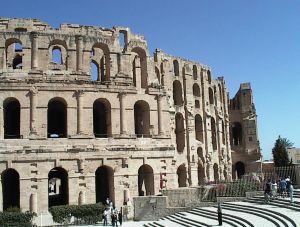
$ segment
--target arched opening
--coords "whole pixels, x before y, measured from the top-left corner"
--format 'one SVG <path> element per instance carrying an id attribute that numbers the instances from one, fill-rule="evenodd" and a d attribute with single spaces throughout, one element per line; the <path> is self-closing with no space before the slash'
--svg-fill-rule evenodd
<path id="1" fill-rule="evenodd" d="M 211 78 L 212 80 L 211 76 L 211 73 L 209 69 L 207 72 L 207 75 L 208 83 L 211 84 Z"/>
<path id="2" fill-rule="evenodd" d="M 97 74 L 95 73 L 97 76 L 97 81 L 99 81 L 103 82 L 109 80 L 110 74 L 110 58 L 109 49 L 107 45 L 102 43 L 97 43 L 93 45 L 91 52 L 91 62 L 95 62 L 93 63 L 96 64 L 97 68 Z M 96 77 L 92 77 L 92 79 L 94 78 Z"/>
<path id="3" fill-rule="evenodd" d="M 196 97 L 200 97 L 200 90 L 199 85 L 195 83 L 194 85 L 193 83 L 193 95 Z"/>
<path id="4" fill-rule="evenodd" d="M 243 162 L 240 161 L 235 164 L 235 169 L 237 176 L 238 180 L 239 178 L 240 180 L 245 173 L 245 166 Z"/>
<path id="5" fill-rule="evenodd" d="M 218 87 L 219 93 L 219 98 L 221 103 L 223 103 L 222 92 L 221 86 L 219 83 Z"/>
<path id="6" fill-rule="evenodd" d="M 155 66 L 155 71 L 156 77 L 160 85 L 161 78 L 160 80 L 160 73 L 158 68 L 156 67 Z"/>
<path id="7" fill-rule="evenodd" d="M 66 102 L 60 98 L 54 98 L 49 101 L 48 106 L 47 116 L 48 122 L 47 129 L 48 127 L 48 138 L 63 138 L 67 137 L 67 109 Z"/>
<path id="8" fill-rule="evenodd" d="M 179 166 L 177 170 L 178 182 L 178 187 L 187 187 L 187 173 L 186 168 L 184 164 L 183 164 Z"/>
<path id="9" fill-rule="evenodd" d="M 203 149 L 200 147 L 199 146 L 197 150 L 198 160 L 198 185 L 202 185 L 205 184 L 205 171 L 204 164 L 205 166 L 205 161 L 203 153 Z"/>
<path id="10" fill-rule="evenodd" d="M 242 144 L 242 127 L 240 123 L 238 122 L 234 122 L 232 125 L 232 145 L 234 146 L 238 146 Z"/>
<path id="11" fill-rule="evenodd" d="M 123 31 L 119 31 L 119 42 L 121 50 L 123 50 L 123 49 L 125 46 L 126 42 L 127 32 L 124 30 L 125 31 L 121 30 Z"/>
<path id="12" fill-rule="evenodd" d="M 195 108 L 199 109 L 200 107 L 200 101 L 199 100 L 195 100 Z"/>
<path id="13" fill-rule="evenodd" d="M 114 172 L 112 168 L 107 166 L 102 166 L 98 168 L 97 169 L 95 173 L 95 177 L 96 197 L 96 203 L 101 202 L 104 204 L 105 204 L 107 198 L 110 198 L 113 202 L 114 200 Z"/>
<path id="14" fill-rule="evenodd" d="M 203 130 L 202 119 L 200 115 L 198 113 L 195 117 L 195 132 L 196 140 L 203 142 Z"/>
<path id="15" fill-rule="evenodd" d="M 182 91 L 182 87 L 180 81 L 176 80 L 173 83 L 173 95 L 174 105 L 180 106 L 183 105 Z"/>
<path id="16" fill-rule="evenodd" d="M 152 195 L 154 195 L 154 176 L 152 167 L 148 165 L 145 164 L 141 166 L 138 171 L 138 190 L 139 196 Z"/>
<path id="17" fill-rule="evenodd" d="M 135 133 L 137 137 L 149 137 L 150 135 L 150 108 L 148 103 L 140 100 L 141 101 L 137 101 L 134 106 L 134 111 L 135 129 Z"/>
<path id="18" fill-rule="evenodd" d="M 50 170 L 48 176 L 48 207 L 62 205 L 67 205 L 69 201 L 69 196 L 68 189 L 69 191 L 68 182 L 68 174 L 66 170 L 60 167 L 57 167 Z"/>
<path id="19" fill-rule="evenodd" d="M 22 64 L 22 56 L 18 54 L 14 57 L 13 62 L 13 69 L 22 69 L 23 65 Z"/>
<path id="20" fill-rule="evenodd" d="M 13 139 L 20 138 L 20 104 L 18 100 L 14 98 L 8 98 L 10 99 L 6 99 L 3 104 L 4 118 L 4 139 Z"/>
<path id="21" fill-rule="evenodd" d="M 59 65 L 63 64 L 62 56 L 62 52 L 60 47 L 56 46 L 54 46 L 52 50 L 52 63 Z"/>
<path id="22" fill-rule="evenodd" d="M 6 59 L 7 67 L 9 68 L 18 69 L 22 69 L 23 65 L 22 63 L 23 49 L 21 41 L 17 39 L 13 38 L 6 40 L 5 47 Z"/>
<path id="23" fill-rule="evenodd" d="M 110 136 L 111 136 L 111 108 L 110 103 L 106 100 L 102 99 L 98 99 L 94 102 L 93 107 L 93 128 L 94 136 L 97 138 L 104 138 Z"/>
<path id="24" fill-rule="evenodd" d="M 209 102 L 210 104 L 214 104 L 214 94 L 212 88 L 209 88 Z"/>
<path id="25" fill-rule="evenodd" d="M 175 117 L 175 130 L 176 138 L 177 152 L 182 153 L 184 149 L 185 145 L 185 134 L 184 121 L 183 117 L 181 113 L 177 113 Z"/>
<path id="26" fill-rule="evenodd" d="M 197 80 L 198 76 L 197 67 L 196 65 L 193 65 L 193 79 L 196 80 Z"/>
<path id="27" fill-rule="evenodd" d="M 93 60 L 91 62 L 91 80 L 94 81 L 99 81 L 99 67 L 98 63 Z"/>
<path id="28" fill-rule="evenodd" d="M 218 182 L 219 180 L 219 169 L 217 164 L 216 163 L 213 165 L 214 177 L 215 182 Z"/>
<path id="29" fill-rule="evenodd" d="M 136 47 L 132 49 L 132 50 L 134 58 L 133 65 L 133 78 L 135 86 L 137 86 L 137 82 L 139 81 L 141 86 L 141 88 L 147 88 L 148 83 L 147 80 L 148 75 L 147 74 L 147 58 L 145 50 L 139 47 Z"/>
<path id="30" fill-rule="evenodd" d="M 224 122 L 222 119 L 222 142 L 224 146 L 225 144 L 225 136 L 226 134 L 225 129 Z"/>
<path id="31" fill-rule="evenodd" d="M 2 185 L 3 211 L 7 210 L 8 208 L 15 207 L 20 208 L 20 179 L 19 175 L 17 171 L 13 169 L 7 169 L 2 172 L 1 177 Z"/>
<path id="32" fill-rule="evenodd" d="M 213 118 L 211 118 L 211 129 L 212 145 L 214 150 L 217 150 L 217 145 L 216 130 L 216 126 L 215 119 Z"/>
<path id="33" fill-rule="evenodd" d="M 177 60 L 174 60 L 173 63 L 173 72 L 175 76 L 179 76 L 179 64 Z"/>

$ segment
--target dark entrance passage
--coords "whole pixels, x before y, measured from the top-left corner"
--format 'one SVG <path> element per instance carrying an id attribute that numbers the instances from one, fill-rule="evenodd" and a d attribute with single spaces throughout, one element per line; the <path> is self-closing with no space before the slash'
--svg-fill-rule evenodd
<path id="1" fill-rule="evenodd" d="M 67 205 L 68 203 L 68 174 L 66 170 L 62 168 L 57 167 L 50 170 L 50 171 L 48 175 L 48 207 L 62 205 Z"/>
<path id="2" fill-rule="evenodd" d="M 20 104 L 18 100 L 13 98 L 5 101 L 3 106 L 4 110 L 4 139 L 13 139 L 20 138 Z"/>
<path id="3" fill-rule="evenodd" d="M 93 122 L 94 136 L 97 138 L 104 138 L 110 136 L 111 132 L 110 125 L 110 105 L 108 101 L 99 99 L 100 100 L 96 100 L 93 105 Z"/>
<path id="4" fill-rule="evenodd" d="M 150 135 L 150 109 L 148 103 L 144 101 L 140 100 L 141 101 L 137 101 L 134 106 L 134 111 L 135 129 L 135 133 L 137 137 L 149 137 Z"/>
<path id="5" fill-rule="evenodd" d="M 48 110 L 47 114 L 48 120 L 48 138 L 63 138 L 67 137 L 67 110 L 65 102 L 63 100 L 56 98 L 53 99 L 48 102 Z"/>
<path id="6" fill-rule="evenodd" d="M 141 166 L 138 171 L 138 188 L 139 196 L 150 195 L 154 195 L 154 176 L 152 167 L 148 165 L 145 164 Z"/>
<path id="7" fill-rule="evenodd" d="M 243 162 L 240 161 L 235 164 L 235 169 L 237 176 L 238 180 L 239 178 L 240 180 L 245 173 L 245 166 Z"/>
<path id="8" fill-rule="evenodd" d="M 98 168 L 95 173 L 96 193 L 96 202 L 102 202 L 104 205 L 105 203 L 107 198 L 110 198 L 113 202 L 114 200 L 114 178 L 113 169 L 107 166 L 102 166 Z"/>
<path id="9" fill-rule="evenodd" d="M 4 171 L 3 171 L 1 175 L 2 184 L 3 198 L 3 209 L 4 211 L 9 208 L 12 207 L 16 207 L 20 208 L 20 186 L 19 175 L 17 171 L 13 169 L 8 169 Z"/>
<path id="10" fill-rule="evenodd" d="M 183 164 L 179 166 L 177 170 L 178 180 L 178 186 L 181 187 L 187 187 L 187 175 L 186 168 L 184 164 Z"/>

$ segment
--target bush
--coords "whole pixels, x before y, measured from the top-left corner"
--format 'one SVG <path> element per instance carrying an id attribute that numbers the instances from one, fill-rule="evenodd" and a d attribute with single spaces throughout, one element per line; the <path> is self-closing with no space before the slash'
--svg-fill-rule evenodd
<path id="1" fill-rule="evenodd" d="M 34 214 L 30 212 L 23 213 L 19 212 L 15 209 L 11 209 L 15 211 L 11 212 L 6 211 L 4 212 L 0 212 L 0 226 L 3 227 L 31 227 L 32 225 L 32 221 Z M 9 208 L 8 210 L 10 210 Z"/>
<path id="2" fill-rule="evenodd" d="M 104 206 L 100 203 L 95 204 L 75 205 L 74 205 L 52 206 L 49 210 L 53 217 L 53 220 L 58 223 L 65 224 L 69 224 L 72 216 L 75 218 L 75 224 L 95 224 L 100 221 L 102 220 L 102 215 L 104 210 Z"/>

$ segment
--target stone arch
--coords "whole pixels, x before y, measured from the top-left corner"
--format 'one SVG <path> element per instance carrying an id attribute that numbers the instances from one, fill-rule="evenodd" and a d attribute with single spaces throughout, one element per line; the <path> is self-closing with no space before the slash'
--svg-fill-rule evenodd
<path id="1" fill-rule="evenodd" d="M 156 77 L 160 85 L 161 82 L 161 78 L 160 73 L 158 67 L 155 67 L 155 71 Z"/>
<path id="2" fill-rule="evenodd" d="M 210 104 L 214 104 L 214 93 L 212 89 L 213 88 L 209 88 L 209 102 Z"/>
<path id="3" fill-rule="evenodd" d="M 154 177 L 153 170 L 151 166 L 146 164 L 143 164 L 138 170 L 138 192 L 139 196 L 150 195 L 154 195 Z"/>
<path id="4" fill-rule="evenodd" d="M 62 98 L 56 97 L 51 99 L 48 103 L 47 118 L 47 130 L 48 138 L 66 138 L 67 136 L 67 104 L 65 100 Z"/>
<path id="5" fill-rule="evenodd" d="M 182 88 L 181 84 L 179 80 L 175 80 L 173 83 L 173 95 L 174 105 L 181 106 L 183 105 Z"/>
<path id="6" fill-rule="evenodd" d="M 185 164 L 181 164 L 178 168 L 177 170 L 178 182 L 178 187 L 187 187 L 187 172 Z"/>
<path id="7" fill-rule="evenodd" d="M 135 47 L 131 50 L 134 54 L 135 52 L 133 63 L 133 75 L 134 85 L 137 86 L 137 81 L 140 80 L 141 89 L 142 88 L 147 88 L 148 83 L 147 62 L 147 58 L 146 51 L 140 47 Z"/>
<path id="8" fill-rule="evenodd" d="M 69 203 L 69 194 L 68 177 L 68 173 L 64 168 L 60 167 L 56 167 L 52 169 L 51 169 L 48 174 L 48 206 L 51 207 L 51 206 L 66 205 Z"/>
<path id="9" fill-rule="evenodd" d="M 176 113 L 175 118 L 175 129 L 176 139 L 177 151 L 180 153 L 182 153 L 184 149 L 185 145 L 185 134 L 184 119 L 181 113 Z"/>
<path id="10" fill-rule="evenodd" d="M 95 181 L 96 199 L 96 203 L 101 202 L 104 204 L 105 204 L 106 199 L 109 198 L 110 198 L 113 202 L 115 198 L 114 191 L 114 171 L 111 167 L 107 166 L 100 166 L 95 172 Z"/>
<path id="11" fill-rule="evenodd" d="M 4 211 L 11 207 L 16 207 L 20 208 L 20 180 L 19 173 L 14 169 L 10 168 L 5 170 L 4 170 L 1 175 L 2 189 L 3 207 L 3 211 Z"/>
<path id="12" fill-rule="evenodd" d="M 3 103 L 4 121 L 4 139 L 15 139 L 20 138 L 20 105 L 19 101 L 15 98 L 6 98 Z"/>
<path id="13" fill-rule="evenodd" d="M 193 79 L 196 80 L 197 80 L 198 76 L 198 72 L 197 67 L 196 65 L 193 65 Z"/>
<path id="14" fill-rule="evenodd" d="M 231 131 L 232 137 L 232 141 L 231 141 L 233 146 L 238 146 L 242 144 L 243 133 L 242 130 L 242 125 L 238 122 L 234 122 L 232 125 Z"/>
<path id="15" fill-rule="evenodd" d="M 207 70 L 207 79 L 209 84 L 211 84 L 212 79 L 211 76 L 211 71 L 209 70 Z"/>
<path id="16" fill-rule="evenodd" d="M 202 185 L 205 184 L 205 161 L 202 147 L 198 147 L 197 151 L 198 159 L 198 166 L 197 170 L 198 174 L 198 185 Z"/>
<path id="17" fill-rule="evenodd" d="M 198 113 L 195 117 L 195 134 L 196 140 L 203 142 L 203 124 L 201 116 Z"/>
<path id="18" fill-rule="evenodd" d="M 217 182 L 219 181 L 219 168 L 217 163 L 214 163 L 213 167 L 214 175 L 214 181 Z"/>
<path id="19" fill-rule="evenodd" d="M 92 60 L 91 63 L 91 67 L 90 65 L 91 69 L 90 69 L 91 71 L 91 80 L 94 81 L 100 81 L 99 65 L 98 64 L 95 60 Z"/>
<path id="20" fill-rule="evenodd" d="M 23 67 L 23 50 L 22 43 L 19 39 L 13 38 L 9 38 L 11 39 L 7 39 L 5 43 L 6 62 L 6 66 L 7 68 L 18 69 L 22 69 Z"/>
<path id="21" fill-rule="evenodd" d="M 173 60 L 173 72 L 174 76 L 179 76 L 179 64 L 177 60 Z"/>
<path id="22" fill-rule="evenodd" d="M 240 161 L 236 162 L 235 167 L 236 168 L 234 168 L 236 172 L 236 177 L 239 179 L 243 178 L 242 177 L 245 173 L 245 164 L 243 162 Z"/>
<path id="23" fill-rule="evenodd" d="M 215 119 L 212 117 L 211 118 L 211 131 L 212 145 L 214 150 L 217 150 L 217 144 L 216 125 Z"/>
<path id="24" fill-rule="evenodd" d="M 135 133 L 137 137 L 149 137 L 150 135 L 150 109 L 149 105 L 146 101 L 140 100 L 136 102 L 134 106 L 134 115 L 135 129 Z"/>
<path id="25" fill-rule="evenodd" d="M 111 136 L 111 106 L 108 100 L 99 98 L 101 99 L 99 99 L 95 100 L 93 104 L 93 132 L 95 137 L 98 138 L 103 138 Z"/>
<path id="26" fill-rule="evenodd" d="M 56 39 L 55 39 L 51 41 L 48 48 L 49 52 L 49 60 L 51 69 L 55 70 L 59 70 L 64 69 L 62 70 L 67 70 L 67 64 L 68 52 L 67 54 L 68 48 L 66 42 L 62 40 Z"/>
<path id="27" fill-rule="evenodd" d="M 198 84 L 196 83 L 194 83 L 193 86 L 193 95 L 196 97 L 200 97 L 200 88 Z"/>
<path id="28" fill-rule="evenodd" d="M 102 82 L 107 81 L 109 80 L 110 76 L 110 52 L 109 48 L 106 44 L 100 43 L 95 43 L 92 48 L 91 51 L 91 61 L 96 63 L 97 67 L 98 75 L 97 80 Z"/>

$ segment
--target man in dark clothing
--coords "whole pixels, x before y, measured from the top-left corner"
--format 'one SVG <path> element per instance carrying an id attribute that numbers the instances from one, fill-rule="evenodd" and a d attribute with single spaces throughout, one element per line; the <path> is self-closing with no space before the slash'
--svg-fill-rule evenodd
<path id="1" fill-rule="evenodd" d="M 218 212 L 218 218 L 219 226 L 222 226 L 222 210 L 221 203 L 218 203 L 218 209 L 217 214 Z"/>

